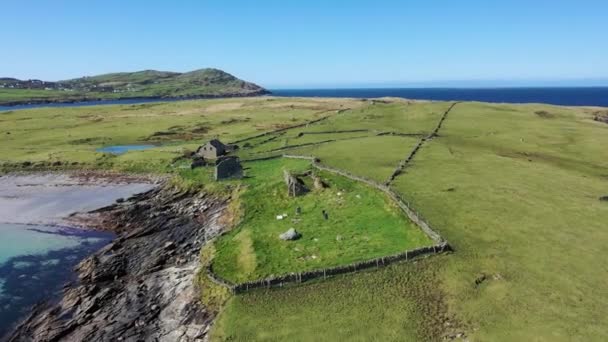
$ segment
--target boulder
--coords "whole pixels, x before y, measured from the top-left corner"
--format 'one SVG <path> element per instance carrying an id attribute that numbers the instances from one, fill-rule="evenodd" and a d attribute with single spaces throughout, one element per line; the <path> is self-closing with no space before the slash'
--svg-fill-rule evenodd
<path id="1" fill-rule="evenodd" d="M 284 233 L 280 234 L 280 239 L 286 241 L 291 241 L 299 239 L 301 236 L 302 235 L 293 228 L 290 229 Z"/>

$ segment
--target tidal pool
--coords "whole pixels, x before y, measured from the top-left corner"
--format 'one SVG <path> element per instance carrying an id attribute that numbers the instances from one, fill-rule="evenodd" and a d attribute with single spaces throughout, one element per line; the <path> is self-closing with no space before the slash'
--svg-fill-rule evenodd
<path id="1" fill-rule="evenodd" d="M 113 237 L 111 233 L 38 225 L 8 224 L 0 223 L 0 290 L 0 336 L 6 333 L 8 329 L 27 313 L 32 306 L 43 300 L 53 298 L 59 295 L 64 284 L 73 280 L 75 276 L 72 270 L 81 260 L 110 242 Z"/>
<path id="2" fill-rule="evenodd" d="M 91 211 L 114 203 L 116 199 L 123 198 L 152 189 L 155 184 L 117 182 L 110 179 L 85 178 L 59 174 L 33 174 L 0 176 L 0 340 L 20 318 L 24 316 L 32 306 L 41 301 L 56 298 L 60 295 L 62 287 L 66 282 L 75 280 L 73 269 L 80 261 L 105 245 L 114 237 L 112 233 L 71 228 L 65 218 L 73 213 Z"/>
<path id="3" fill-rule="evenodd" d="M 150 149 L 156 147 L 158 147 L 154 145 L 117 145 L 113 146 L 109 146 L 101 148 L 99 148 L 95 151 L 105 153 L 109 153 L 117 155 L 123 154 L 129 151 L 138 151 Z"/>

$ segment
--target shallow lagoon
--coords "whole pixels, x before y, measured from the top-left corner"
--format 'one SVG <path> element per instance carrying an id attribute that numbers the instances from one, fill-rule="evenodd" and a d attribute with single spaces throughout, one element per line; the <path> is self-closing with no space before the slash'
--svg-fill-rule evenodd
<path id="1" fill-rule="evenodd" d="M 101 148 L 99 148 L 95 151 L 105 153 L 109 153 L 117 155 L 123 154 L 129 151 L 138 151 L 150 149 L 156 147 L 155 145 L 118 145 L 114 146 L 109 146 Z"/>
<path id="2" fill-rule="evenodd" d="M 73 213 L 89 211 L 112 204 L 116 199 L 129 197 L 134 194 L 150 190 L 155 185 L 144 183 L 129 183 L 98 179 L 91 179 L 59 174 L 31 174 L 0 176 L 0 337 L 28 311 L 30 307 L 45 299 L 51 299 L 59 295 L 64 284 L 74 279 L 73 268 L 83 259 L 108 243 L 113 237 L 112 233 L 85 230 L 66 227 L 69 223 L 64 219 Z"/>
<path id="3" fill-rule="evenodd" d="M 42 300 L 54 297 L 60 293 L 63 284 L 74 279 L 73 268 L 81 260 L 106 244 L 113 238 L 113 234 L 105 232 L 86 231 L 75 229 L 38 225 L 8 224 L 0 223 L 0 292 L 0 337 L 21 317 L 26 314 L 29 308 Z"/>

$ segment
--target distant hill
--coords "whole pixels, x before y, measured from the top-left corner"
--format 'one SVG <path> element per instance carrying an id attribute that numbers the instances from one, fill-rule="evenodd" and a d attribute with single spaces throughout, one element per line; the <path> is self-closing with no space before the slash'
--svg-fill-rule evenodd
<path id="1" fill-rule="evenodd" d="M 0 104 L 6 105 L 30 103 L 59 102 L 67 102 L 110 99 L 141 98 L 205 98 L 255 96 L 269 94 L 267 90 L 253 83 L 247 82 L 221 70 L 210 68 L 183 73 L 149 70 L 134 72 L 113 73 L 55 82 L 50 82 L 38 80 L 20 80 L 12 78 L 0 78 Z"/>

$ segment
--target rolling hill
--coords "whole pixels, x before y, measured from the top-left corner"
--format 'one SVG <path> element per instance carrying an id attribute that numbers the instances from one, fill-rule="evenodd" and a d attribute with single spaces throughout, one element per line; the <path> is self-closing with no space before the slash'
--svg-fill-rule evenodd
<path id="1" fill-rule="evenodd" d="M 50 82 L 38 80 L 20 80 L 12 78 L 0 78 L 0 105 L 13 105 L 30 103 L 65 102 L 135 98 L 206 98 L 255 96 L 269 94 L 267 90 L 253 83 L 244 81 L 230 74 L 218 69 L 207 68 L 184 73 L 150 70 L 105 74 L 55 82 Z"/>

